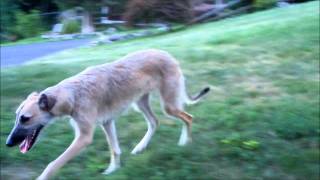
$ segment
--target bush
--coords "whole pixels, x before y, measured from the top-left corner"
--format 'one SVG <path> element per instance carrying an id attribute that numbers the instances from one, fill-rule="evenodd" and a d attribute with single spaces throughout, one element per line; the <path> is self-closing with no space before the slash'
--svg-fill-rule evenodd
<path id="1" fill-rule="evenodd" d="M 63 24 L 63 28 L 62 33 L 65 34 L 69 34 L 76 33 L 80 32 L 81 28 L 80 22 L 76 20 L 66 20 L 68 21 L 64 21 Z"/>
<path id="2" fill-rule="evenodd" d="M 253 3 L 253 7 L 256 9 L 265 9 L 275 6 L 277 2 L 277 0 L 254 0 Z"/>
<path id="3" fill-rule="evenodd" d="M 19 11 L 17 12 L 15 16 L 16 20 L 16 25 L 13 30 L 15 34 L 17 34 L 19 37 L 24 38 L 33 37 L 39 35 L 43 30 L 43 28 L 41 23 L 41 19 L 39 13 L 40 12 L 36 10 L 32 10 L 30 13 L 26 13 Z"/>
<path id="4" fill-rule="evenodd" d="M 2 39 L 4 33 L 5 34 L 11 33 L 11 32 L 14 27 L 15 15 L 15 14 L 11 12 L 16 12 L 18 7 L 13 3 L 9 1 L 11 0 L 1 0 L 0 3 L 0 10 L 1 14 L 0 19 L 1 24 L 0 28 L 1 36 Z"/>
<path id="5" fill-rule="evenodd" d="M 193 15 L 191 4 L 189 0 L 132 0 L 127 3 L 125 12 L 122 18 L 128 23 L 126 24 L 130 26 L 136 23 L 145 22 L 154 22 L 157 20 L 164 21 L 183 22 L 187 22 L 192 19 Z"/>

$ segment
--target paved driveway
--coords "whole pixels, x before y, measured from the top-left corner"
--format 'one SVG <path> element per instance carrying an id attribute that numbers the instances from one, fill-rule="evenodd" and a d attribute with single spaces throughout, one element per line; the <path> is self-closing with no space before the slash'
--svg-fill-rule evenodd
<path id="1" fill-rule="evenodd" d="M 9 66 L 22 64 L 28 61 L 47 55 L 60 51 L 67 49 L 73 48 L 88 44 L 92 39 L 79 39 L 75 40 L 69 40 L 52 42 L 34 43 L 35 44 L 19 45 L 5 46 L 0 48 L 1 54 L 1 67 L 5 67 Z"/>

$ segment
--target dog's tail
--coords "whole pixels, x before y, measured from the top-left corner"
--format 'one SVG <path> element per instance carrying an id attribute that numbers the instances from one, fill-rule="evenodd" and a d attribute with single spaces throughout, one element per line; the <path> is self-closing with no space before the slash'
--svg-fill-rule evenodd
<path id="1" fill-rule="evenodd" d="M 193 104 L 197 103 L 200 99 L 210 91 L 210 87 L 206 87 L 204 88 L 199 92 L 197 94 L 193 95 L 192 96 L 186 93 L 187 98 L 186 99 L 186 104 L 190 105 Z"/>
<path id="2" fill-rule="evenodd" d="M 198 102 L 202 97 L 209 93 L 210 89 L 210 87 L 209 86 L 205 87 L 200 91 L 197 94 L 193 95 L 189 95 L 186 90 L 185 81 L 184 83 L 184 78 L 181 79 L 182 83 L 182 86 L 183 90 L 182 95 L 183 93 L 184 98 L 183 98 L 185 103 L 188 105 L 194 104 Z"/>
<path id="3" fill-rule="evenodd" d="M 193 102 L 195 103 L 199 100 L 210 91 L 210 87 L 206 87 L 204 88 L 200 91 L 200 92 L 195 95 L 192 96 L 188 95 L 189 102 L 190 100 L 192 104 Z"/>

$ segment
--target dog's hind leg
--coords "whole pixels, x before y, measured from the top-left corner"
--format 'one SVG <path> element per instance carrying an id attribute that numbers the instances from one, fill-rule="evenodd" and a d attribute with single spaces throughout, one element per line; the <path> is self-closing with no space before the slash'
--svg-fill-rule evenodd
<path id="1" fill-rule="evenodd" d="M 120 167 L 120 158 L 121 150 L 119 146 L 119 142 L 118 141 L 116 132 L 115 123 L 113 119 L 111 119 L 102 124 L 102 127 L 105 133 L 109 146 L 109 147 L 111 154 L 109 167 L 102 173 L 107 175 L 111 173 Z"/>
<path id="2" fill-rule="evenodd" d="M 192 115 L 188 114 L 188 113 L 171 106 L 166 106 L 165 109 L 166 112 L 170 115 L 177 118 L 181 119 L 183 122 L 183 124 L 180 137 L 178 144 L 178 145 L 183 146 L 192 141 L 191 134 L 192 119 Z"/>
<path id="3" fill-rule="evenodd" d="M 158 124 L 158 120 L 157 119 L 153 113 L 150 107 L 149 102 L 149 94 L 145 94 L 139 99 L 137 103 L 138 107 L 143 114 L 148 126 L 148 129 L 145 135 L 139 143 L 135 147 L 131 153 L 134 154 L 136 154 L 140 152 L 146 148 L 154 133 Z"/>
<path id="4" fill-rule="evenodd" d="M 181 133 L 180 138 L 178 144 L 182 146 L 186 144 L 191 141 L 191 133 L 192 119 L 192 115 L 189 114 L 183 110 L 183 108 L 185 101 L 185 88 L 184 81 L 182 77 L 182 75 L 178 76 L 170 76 L 166 77 L 162 84 L 160 89 L 160 93 L 164 107 L 165 112 L 169 115 L 179 119 L 183 121 L 183 124 Z"/>

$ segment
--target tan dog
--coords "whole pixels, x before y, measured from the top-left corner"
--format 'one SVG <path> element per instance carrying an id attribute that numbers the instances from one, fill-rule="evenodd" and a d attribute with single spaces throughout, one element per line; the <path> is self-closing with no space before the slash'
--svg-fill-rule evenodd
<path id="1" fill-rule="evenodd" d="M 97 122 L 101 125 L 105 132 L 110 149 L 111 155 L 110 165 L 103 173 L 108 174 L 120 167 L 120 157 L 121 151 L 118 143 L 114 121 L 118 115 L 119 115 L 133 103 L 136 103 L 139 109 L 143 114 L 148 125 L 148 129 L 145 135 L 131 153 L 135 154 L 145 149 L 156 129 L 158 122 L 149 105 L 149 96 L 152 91 L 159 91 L 162 101 L 163 107 L 166 113 L 171 116 L 182 120 L 184 123 L 179 141 L 179 145 L 184 145 L 191 140 L 191 132 L 192 116 L 183 110 L 184 103 L 189 102 L 194 102 L 209 91 L 209 87 L 204 89 L 194 97 L 190 97 L 186 94 L 184 78 L 178 63 L 171 55 L 166 52 L 158 50 L 145 50 L 130 54 L 117 61 L 109 64 L 104 64 L 88 68 L 82 72 L 74 76 L 64 80 L 54 86 L 50 87 L 39 93 L 33 93 L 28 96 L 26 100 L 22 102 L 16 112 L 16 122 L 6 142 L 7 146 L 13 146 L 19 144 L 21 152 L 25 153 L 30 150 L 36 140 L 38 135 L 41 130 L 52 118 L 67 115 L 72 117 L 76 135 L 72 143 L 63 154 L 49 164 L 38 178 L 39 180 L 48 179 L 60 168 L 84 148 L 92 142 L 95 126 Z"/>

